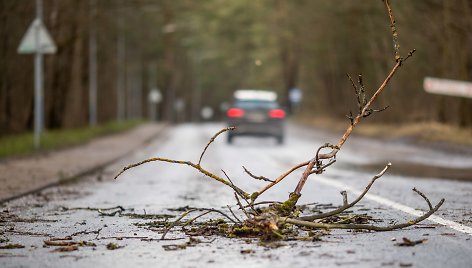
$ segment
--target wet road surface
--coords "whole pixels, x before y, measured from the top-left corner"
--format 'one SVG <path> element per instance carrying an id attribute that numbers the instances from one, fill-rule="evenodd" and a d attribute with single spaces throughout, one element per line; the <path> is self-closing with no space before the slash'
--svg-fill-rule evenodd
<path id="1" fill-rule="evenodd" d="M 443 197 L 447 200 L 435 217 L 407 229 L 388 232 L 354 232 L 343 230 L 334 230 L 320 241 L 289 241 L 276 248 L 271 249 L 261 246 L 255 240 L 200 237 L 201 243 L 177 251 L 166 251 L 166 245 L 179 245 L 187 242 L 188 238 L 176 228 L 166 237 L 174 240 L 158 241 L 162 233 L 148 226 L 157 219 L 136 218 L 132 215 L 170 214 L 177 215 L 182 213 L 168 210 L 186 206 L 224 209 L 226 205 L 235 205 L 231 189 L 187 167 L 163 163 L 149 163 L 126 172 L 117 181 L 111 180 L 123 166 L 153 156 L 197 161 L 202 149 L 212 135 L 224 126 L 219 124 L 194 125 L 184 124 L 169 129 L 146 148 L 110 166 L 98 173 L 60 187 L 50 188 L 39 193 L 21 198 L 2 205 L 0 222 L 2 245 L 18 244 L 25 247 L 16 249 L 0 249 L 0 267 L 132 267 L 137 266 L 172 267 L 445 267 L 470 267 L 472 262 L 472 184 L 471 180 L 472 154 L 438 151 L 397 142 L 372 141 L 364 138 L 352 137 L 338 155 L 337 162 L 320 176 L 312 176 L 305 186 L 300 203 L 314 202 L 326 206 L 342 204 L 341 190 L 347 190 L 351 201 L 386 163 L 390 162 L 394 165 L 372 188 L 369 195 L 356 206 L 353 213 L 366 213 L 380 221 L 379 225 L 409 221 L 419 209 L 426 210 L 427 206 L 421 198 L 410 190 L 414 187 L 420 189 L 435 204 Z M 235 184 L 250 192 L 260 189 L 265 183 L 249 178 L 242 170 L 243 165 L 256 174 L 274 178 L 292 166 L 309 159 L 317 147 L 326 142 L 337 143 L 338 136 L 329 133 L 291 125 L 288 130 L 287 143 L 278 147 L 274 139 L 236 138 L 234 145 L 227 145 L 223 136 L 210 146 L 201 165 L 222 176 L 221 168 L 229 175 Z M 301 170 L 261 196 L 265 200 L 285 200 L 298 181 Z M 68 252 L 54 252 L 58 247 L 44 245 L 44 241 L 71 236 L 72 241 L 85 241 L 76 250 Z M 425 243 L 410 247 L 397 246 L 404 236 L 412 240 L 428 239 Z M 115 210 L 99 211 L 83 208 L 107 208 L 122 206 L 126 211 L 112 215 Z M 447 173 L 451 168 L 460 174 L 462 181 L 450 180 Z M 400 169 L 395 170 L 397 161 Z M 430 168 L 437 171 L 428 173 Z"/>

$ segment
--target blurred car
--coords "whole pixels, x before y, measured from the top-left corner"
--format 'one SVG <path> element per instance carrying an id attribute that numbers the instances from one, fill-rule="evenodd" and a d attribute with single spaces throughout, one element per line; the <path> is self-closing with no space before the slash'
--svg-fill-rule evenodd
<path id="1" fill-rule="evenodd" d="M 236 90 L 234 93 L 234 101 L 226 113 L 227 122 L 228 126 L 235 126 L 236 130 L 228 132 L 227 139 L 227 143 L 232 143 L 234 138 L 237 136 L 251 136 L 274 137 L 276 138 L 278 144 L 282 144 L 284 141 L 284 123 L 286 115 L 286 112 L 282 109 L 277 101 L 277 95 L 274 91 L 256 90 Z"/>

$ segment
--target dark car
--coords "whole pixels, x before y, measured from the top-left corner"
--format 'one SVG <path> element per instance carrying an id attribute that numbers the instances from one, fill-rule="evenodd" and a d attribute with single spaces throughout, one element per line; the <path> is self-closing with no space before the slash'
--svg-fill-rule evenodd
<path id="1" fill-rule="evenodd" d="M 254 90 L 237 90 L 234 94 L 234 100 L 231 106 L 227 111 L 227 122 L 228 126 L 235 126 L 236 130 L 228 132 L 227 139 L 228 143 L 232 143 L 235 136 L 251 136 L 274 137 L 276 138 L 278 144 L 282 144 L 284 141 L 284 123 L 286 114 L 277 101 L 277 95 L 274 91 Z"/>

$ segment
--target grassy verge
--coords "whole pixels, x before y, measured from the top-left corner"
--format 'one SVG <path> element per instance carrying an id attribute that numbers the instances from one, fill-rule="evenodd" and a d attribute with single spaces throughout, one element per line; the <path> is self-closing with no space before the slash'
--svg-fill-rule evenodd
<path id="1" fill-rule="evenodd" d="M 472 128 L 461 128 L 436 122 L 425 122 L 398 124 L 381 124 L 377 123 L 363 122 L 354 130 L 354 133 L 365 136 L 389 139 L 400 139 L 407 138 L 419 141 L 447 143 L 451 144 L 472 146 Z M 297 119 L 300 123 L 327 129 L 338 131 L 343 131 L 347 128 L 349 124 L 347 120 L 343 120 L 328 118 L 310 118 L 302 117 Z"/>
<path id="2" fill-rule="evenodd" d="M 47 131 L 42 135 L 40 151 L 44 151 L 62 148 L 69 146 L 76 145 L 87 141 L 95 137 L 118 132 L 130 129 L 142 123 L 142 120 L 134 120 L 120 123 L 116 122 L 111 122 L 92 127 L 73 129 L 64 129 Z M 24 134 L 14 135 L 10 136 L 0 137 L 0 158 L 12 156 L 27 155 L 38 151 L 34 149 L 33 137 L 33 133 L 26 133 Z"/>

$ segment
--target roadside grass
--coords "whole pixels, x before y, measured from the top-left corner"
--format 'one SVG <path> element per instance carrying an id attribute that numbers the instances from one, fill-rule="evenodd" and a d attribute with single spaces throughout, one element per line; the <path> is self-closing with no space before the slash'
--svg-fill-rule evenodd
<path id="1" fill-rule="evenodd" d="M 142 123 L 144 120 L 130 120 L 132 121 L 120 122 L 114 121 L 98 125 L 92 128 L 88 127 L 84 128 L 51 130 L 43 132 L 41 139 L 41 147 L 38 151 L 34 147 L 34 134 L 30 132 L 22 134 L 0 137 L 0 158 L 27 155 L 40 151 L 45 151 L 58 149 L 83 143 L 93 138 L 123 131 L 130 129 Z"/>
<path id="2" fill-rule="evenodd" d="M 370 123 L 370 122 L 358 126 L 354 133 L 365 136 L 389 139 L 410 139 L 423 142 L 430 142 L 443 143 L 472 146 L 472 128 L 462 128 L 455 126 L 448 125 L 436 122 L 420 122 L 400 124 L 392 124 Z M 349 123 L 347 120 L 342 120 L 323 117 L 313 118 L 300 117 L 296 120 L 303 124 L 338 131 L 344 131 Z"/>

